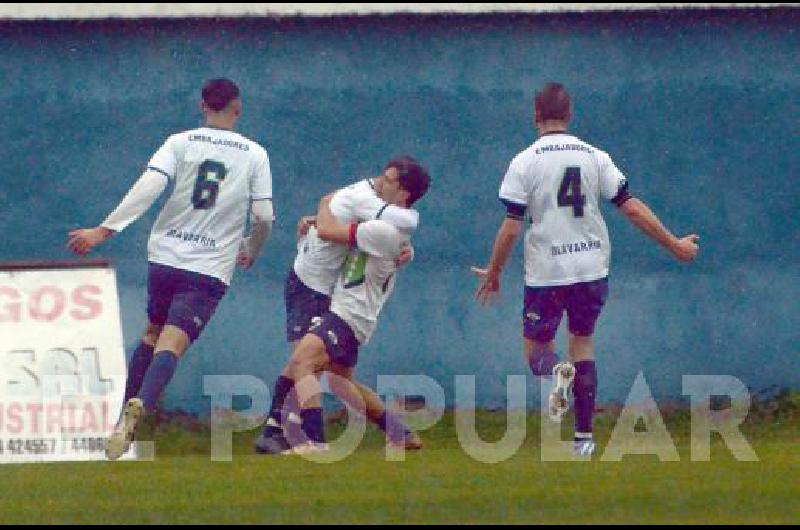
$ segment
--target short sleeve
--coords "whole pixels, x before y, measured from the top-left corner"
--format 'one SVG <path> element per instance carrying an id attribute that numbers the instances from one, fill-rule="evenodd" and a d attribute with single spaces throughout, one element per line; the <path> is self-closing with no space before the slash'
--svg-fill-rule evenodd
<path id="1" fill-rule="evenodd" d="M 263 200 L 272 198 L 272 179 L 268 153 L 264 150 L 259 150 L 260 154 L 253 173 L 250 184 L 250 192 L 251 200 Z"/>
<path id="2" fill-rule="evenodd" d="M 626 178 L 613 162 L 607 153 L 599 151 L 599 180 L 601 193 L 604 198 L 611 201 L 619 207 L 626 201 L 631 198 L 628 188 L 628 183 Z"/>
<path id="3" fill-rule="evenodd" d="M 515 158 L 511 163 L 500 187 L 499 196 L 500 201 L 507 207 L 507 216 L 517 219 L 523 219 L 526 211 L 529 199 L 519 158 Z"/>
<path id="4" fill-rule="evenodd" d="M 330 202 L 330 209 L 334 216 L 341 222 L 347 223 L 357 221 L 357 219 L 354 214 L 355 207 L 354 204 L 354 195 L 353 186 L 336 190 Z"/>
<path id="5" fill-rule="evenodd" d="M 178 162 L 177 145 L 179 140 L 177 135 L 171 135 L 151 158 L 146 169 L 156 171 L 166 176 L 170 179 L 174 179 L 177 172 Z"/>
<path id="6" fill-rule="evenodd" d="M 416 210 L 388 204 L 386 204 L 375 214 L 375 219 L 381 219 L 391 224 L 402 231 L 409 233 L 417 229 L 419 222 L 419 214 Z"/>
<path id="7" fill-rule="evenodd" d="M 389 259 L 397 257 L 400 253 L 403 244 L 407 239 L 397 229 L 387 222 L 380 220 L 374 220 L 359 224 L 357 229 L 356 236 L 357 248 L 362 251 L 372 256 Z"/>

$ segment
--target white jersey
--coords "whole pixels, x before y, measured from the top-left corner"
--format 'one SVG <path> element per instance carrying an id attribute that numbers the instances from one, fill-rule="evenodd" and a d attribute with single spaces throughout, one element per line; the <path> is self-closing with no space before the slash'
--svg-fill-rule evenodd
<path id="1" fill-rule="evenodd" d="M 343 319 L 351 328 L 360 344 L 366 344 L 375 330 L 379 313 L 394 289 L 397 268 L 395 261 L 404 246 L 409 243 L 409 236 L 383 220 L 375 220 L 359 224 L 357 231 L 357 248 L 350 252 L 337 280 L 331 302 L 331 311 Z"/>
<path id="2" fill-rule="evenodd" d="M 251 200 L 272 199 L 271 175 L 267 151 L 256 143 L 233 131 L 203 127 L 170 136 L 149 162 L 148 169 L 161 172 L 174 182 L 174 191 L 164 206 L 153 227 L 148 245 L 149 261 L 211 276 L 229 284 L 234 270 Z"/>
<path id="3" fill-rule="evenodd" d="M 377 219 L 388 219 L 394 225 L 407 232 L 413 231 L 417 226 L 419 217 L 417 211 L 388 204 L 377 196 L 371 179 L 366 179 L 336 191 L 330 203 L 330 208 L 332 213 L 340 223 L 346 224 Z M 350 250 L 347 246 L 322 240 L 318 237 L 316 229 L 312 227 L 306 236 L 298 241 L 298 252 L 294 264 L 294 272 L 306 286 L 322 294 L 330 295 Z"/>
<path id="4" fill-rule="evenodd" d="M 608 154 L 569 134 L 556 133 L 542 136 L 532 145 L 514 158 L 500 188 L 500 198 L 511 210 L 515 209 L 523 215 L 526 208 L 531 221 L 525 237 L 525 281 L 528 287 L 566 285 L 604 278 L 609 274 L 610 243 L 607 229 L 599 207 L 600 197 L 613 201 L 628 193 L 626 179 L 614 164 Z"/>

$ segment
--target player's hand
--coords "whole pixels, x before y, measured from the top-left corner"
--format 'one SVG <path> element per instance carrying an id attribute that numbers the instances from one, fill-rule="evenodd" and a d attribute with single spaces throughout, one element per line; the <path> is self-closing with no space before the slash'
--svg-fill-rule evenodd
<path id="1" fill-rule="evenodd" d="M 300 238 L 306 236 L 309 230 L 312 226 L 316 226 L 316 216 L 302 216 L 298 223 L 297 230 L 297 237 Z"/>
<path id="2" fill-rule="evenodd" d="M 483 306 L 490 304 L 498 298 L 500 293 L 500 279 L 489 274 L 488 269 L 484 269 L 472 266 L 470 270 L 479 278 L 480 284 L 475 296 L 476 300 Z"/>
<path id="3" fill-rule="evenodd" d="M 399 268 L 403 267 L 408 264 L 413 260 L 414 256 L 414 247 L 410 245 L 404 245 L 399 256 L 395 260 L 395 265 Z"/>
<path id="4" fill-rule="evenodd" d="M 693 261 L 696 257 L 699 251 L 699 236 L 695 234 L 691 234 L 678 240 L 671 250 L 673 254 L 679 261 L 687 263 Z"/>
<path id="5" fill-rule="evenodd" d="M 237 263 L 239 267 L 245 270 L 249 269 L 254 265 L 255 259 L 249 255 L 249 253 L 245 251 L 240 251 L 237 256 Z"/>
<path id="6" fill-rule="evenodd" d="M 68 241 L 67 246 L 73 252 L 81 256 L 89 254 L 94 248 L 108 240 L 114 233 L 112 230 L 102 227 L 94 227 L 96 228 L 74 230 L 68 233 Z"/>

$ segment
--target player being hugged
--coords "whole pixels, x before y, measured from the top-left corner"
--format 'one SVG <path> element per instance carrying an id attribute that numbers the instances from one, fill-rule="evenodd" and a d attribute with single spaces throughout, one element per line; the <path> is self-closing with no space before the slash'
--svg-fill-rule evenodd
<path id="1" fill-rule="evenodd" d="M 316 221 L 318 236 L 323 240 L 349 246 L 343 266 L 339 266 L 329 310 L 316 317 L 297 345 L 276 386 L 270 418 L 276 420 L 289 391 L 295 387 L 300 411 L 301 427 L 307 441 L 293 446 L 287 442 L 280 424 L 276 421 L 269 423 L 259 443 L 260 453 L 306 453 L 326 450 L 318 375 L 327 371 L 339 376 L 330 380 L 332 390 L 355 408 L 380 425 L 390 440 L 402 445 L 412 434 L 396 418 L 385 413 L 385 408 L 376 394 L 353 380 L 360 347 L 367 344 L 376 327 L 379 314 L 394 288 L 399 258 L 410 244 L 410 228 L 402 229 L 382 219 L 345 224 L 330 210 L 337 209 L 338 197 L 345 189 L 322 200 Z M 411 159 L 406 171 L 386 171 L 380 195 L 389 203 L 408 209 L 428 191 L 431 177 Z"/>
<path id="2" fill-rule="evenodd" d="M 497 234 L 491 259 L 487 269 L 472 268 L 482 281 L 475 297 L 484 305 L 499 294 L 502 271 L 519 236 L 527 214 L 531 222 L 525 238 L 525 286 L 523 313 L 525 353 L 532 372 L 538 376 L 555 376 L 555 384 L 549 399 L 550 416 L 558 421 L 568 408 L 568 392 L 572 386 L 575 402 L 575 453 L 588 457 L 594 452 L 593 417 L 597 380 L 592 337 L 596 322 L 607 299 L 610 247 L 608 232 L 600 211 L 600 198 L 608 200 L 621 210 L 632 223 L 683 262 L 693 261 L 698 253 L 697 235 L 678 238 L 668 231 L 645 204 L 631 195 L 626 179 L 606 153 L 568 133 L 567 129 L 573 115 L 571 98 L 562 85 L 550 82 L 535 97 L 535 121 L 539 134 L 537 141 L 513 158 L 498 194 L 508 213 Z M 570 362 L 559 363 L 554 338 L 565 309 L 568 317 Z"/>
<path id="3" fill-rule="evenodd" d="M 108 441 L 106 456 L 116 460 L 129 449 L 139 420 L 153 409 L 160 395 L 174 374 L 178 361 L 204 329 L 226 291 L 237 263 L 246 270 L 252 266 L 271 232 L 273 219 L 271 171 L 265 148 L 233 131 L 242 113 L 242 103 L 237 85 L 228 79 L 211 79 L 202 88 L 201 110 L 205 116 L 205 126 L 170 136 L 150 160 L 146 170 L 119 205 L 99 227 L 70 231 L 68 247 L 79 255 L 85 255 L 139 218 L 172 181 L 175 188 L 153 226 L 148 245 L 148 326 L 129 363 L 123 412 L 116 429 Z M 251 234 L 242 238 L 249 209 L 251 213 Z"/>
<path id="4" fill-rule="evenodd" d="M 341 241 L 329 238 L 337 234 L 317 230 L 315 216 L 305 216 L 298 225 L 298 249 L 296 258 L 287 276 L 285 288 L 286 327 L 287 340 L 293 352 L 315 320 L 330 311 L 331 295 L 351 249 L 348 238 Z M 407 179 L 412 172 L 425 172 L 414 158 L 403 156 L 389 161 L 381 175 L 356 182 L 335 192 L 329 206 L 331 212 L 339 223 L 347 225 L 358 222 L 379 219 L 386 221 L 405 233 L 411 234 L 418 226 L 419 216 L 416 210 L 391 204 L 400 190 L 400 182 Z M 294 386 L 286 368 L 276 382 L 273 399 L 263 432 L 255 442 L 256 453 L 273 454 L 285 452 L 288 445 L 284 431 L 288 426 L 289 440 L 294 438 L 291 427 L 301 422 L 295 393 L 290 393 Z M 396 432 L 401 436 L 389 437 L 389 442 L 410 449 L 421 449 L 421 442 L 414 432 L 386 428 L 397 423 L 388 413 L 376 393 L 361 383 L 353 382 L 361 396 L 339 396 L 349 403 L 360 400 L 364 401 L 368 419 L 390 435 Z M 413 258 L 413 248 L 409 245 L 403 249 L 397 261 L 398 267 L 406 264 Z"/>

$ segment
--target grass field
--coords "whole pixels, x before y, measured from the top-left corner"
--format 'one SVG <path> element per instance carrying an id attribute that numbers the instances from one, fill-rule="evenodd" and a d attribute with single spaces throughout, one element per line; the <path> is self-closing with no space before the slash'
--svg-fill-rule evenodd
<path id="1" fill-rule="evenodd" d="M 658 462 L 654 456 L 628 455 L 620 462 L 540 462 L 538 415 L 529 417 L 527 442 L 515 456 L 499 464 L 485 464 L 471 460 L 461 449 L 455 437 L 452 414 L 422 435 L 426 444 L 424 451 L 408 454 L 404 462 L 386 462 L 381 436 L 372 427 L 358 451 L 340 463 L 326 465 L 307 462 L 298 457 L 263 457 L 250 453 L 255 431 L 235 435 L 233 462 L 210 462 L 208 431 L 193 430 L 167 422 L 143 434 L 156 440 L 158 459 L 152 462 L 83 463 L 35 465 L 8 465 L 1 468 L 0 523 L 23 523 L 515 523 L 795 523 L 800 522 L 798 437 L 800 433 L 800 416 L 795 395 L 787 406 L 750 415 L 742 429 L 761 461 L 737 462 L 719 438 L 713 439 L 711 462 L 692 462 L 689 458 L 689 425 L 687 413 L 669 414 L 665 421 L 681 457 L 681 462 Z M 486 440 L 499 440 L 505 429 L 504 414 L 483 412 L 478 415 L 479 434 Z M 600 456 L 613 426 L 611 417 L 600 417 L 597 429 Z"/>

